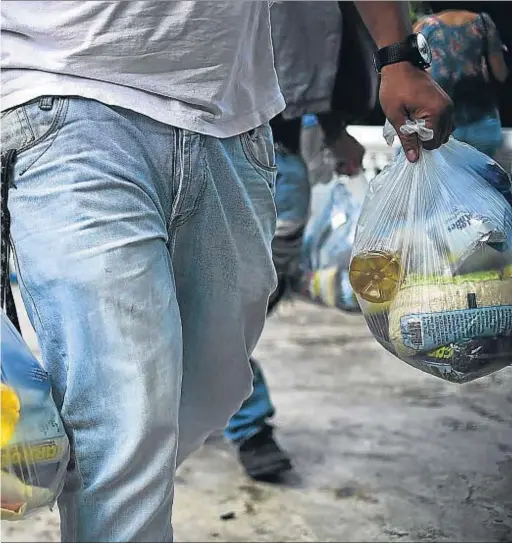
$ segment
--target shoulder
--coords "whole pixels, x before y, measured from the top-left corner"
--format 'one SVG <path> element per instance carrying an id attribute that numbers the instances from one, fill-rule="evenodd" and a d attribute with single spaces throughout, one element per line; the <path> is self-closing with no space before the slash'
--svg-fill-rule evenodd
<path id="1" fill-rule="evenodd" d="M 497 30 L 494 22 L 490 15 L 482 11 L 474 21 L 473 28 L 477 34 L 482 35 L 488 35 L 488 37 L 493 38 L 497 35 Z"/>
<path id="2" fill-rule="evenodd" d="M 484 28 L 492 29 L 496 26 L 493 20 L 489 14 L 485 12 L 480 12 L 474 21 L 474 26 L 475 26 L 481 29 L 486 29 Z"/>
<path id="3" fill-rule="evenodd" d="M 427 30 L 428 28 L 435 27 L 439 26 L 440 23 L 438 19 L 434 16 L 426 16 L 421 18 L 415 23 L 414 28 L 415 32 L 419 32 Z"/>

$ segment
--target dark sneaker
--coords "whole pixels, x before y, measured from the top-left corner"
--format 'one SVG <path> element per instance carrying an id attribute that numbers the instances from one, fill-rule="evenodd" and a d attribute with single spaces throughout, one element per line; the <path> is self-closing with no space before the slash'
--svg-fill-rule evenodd
<path id="1" fill-rule="evenodd" d="M 261 431 L 240 443 L 238 451 L 240 461 L 244 468 L 248 476 L 256 480 L 271 481 L 279 478 L 281 474 L 292 469 L 292 464 L 290 459 L 286 453 L 280 449 L 273 436 L 273 428 L 267 425 Z"/>

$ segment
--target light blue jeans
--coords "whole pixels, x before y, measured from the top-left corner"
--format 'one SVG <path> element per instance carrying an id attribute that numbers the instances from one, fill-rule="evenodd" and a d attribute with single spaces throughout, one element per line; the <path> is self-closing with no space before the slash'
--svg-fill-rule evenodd
<path id="1" fill-rule="evenodd" d="M 2 120 L 2 149 L 18 148 L 9 202 L 12 215 L 12 232 L 21 293 L 41 346 L 43 362 L 50 374 L 57 403 L 73 443 L 74 457 L 59 504 L 63 542 L 172 542 L 171 513 L 175 467 L 211 433 L 222 428 L 252 390 L 249 357 L 262 331 L 269 296 L 277 284 L 271 257 L 271 243 L 276 221 L 273 197 L 275 165 L 271 131 L 267 125 L 233 138 L 219 139 L 164 125 L 138 114 L 85 99 L 46 97 L 5 113 Z"/>
<path id="2" fill-rule="evenodd" d="M 311 190 L 305 165 L 301 158 L 295 155 L 276 152 L 277 176 L 275 190 L 275 196 L 277 215 L 277 225 L 276 234 L 272 244 L 274 262 L 279 275 L 293 273 L 293 269 L 297 267 L 302 243 L 302 233 L 308 218 Z M 252 358 L 251 363 L 253 370 L 253 392 L 244 402 L 241 407 L 230 420 L 224 432 L 226 438 L 233 442 L 239 442 L 249 438 L 263 429 L 275 412 L 270 396 L 269 390 L 261 366 Z"/>

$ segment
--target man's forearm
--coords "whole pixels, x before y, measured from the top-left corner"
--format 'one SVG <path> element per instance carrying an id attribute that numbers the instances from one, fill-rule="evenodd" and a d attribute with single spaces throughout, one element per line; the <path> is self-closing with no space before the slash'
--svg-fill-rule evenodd
<path id="1" fill-rule="evenodd" d="M 405 38 L 413 32 L 408 10 L 408 2 L 402 1 L 360 1 L 354 2 L 364 22 L 378 47 L 381 48 L 394 43 L 404 41 Z"/>

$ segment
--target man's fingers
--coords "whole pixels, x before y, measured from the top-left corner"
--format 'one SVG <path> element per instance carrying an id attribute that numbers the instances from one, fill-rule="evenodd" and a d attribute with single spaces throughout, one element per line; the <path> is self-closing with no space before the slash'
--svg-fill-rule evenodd
<path id="1" fill-rule="evenodd" d="M 429 114 L 428 118 L 430 123 L 427 120 L 427 126 L 433 129 L 434 133 L 433 139 L 428 141 L 423 142 L 424 148 L 430 150 L 438 148 L 441 145 L 447 142 L 453 129 L 452 124 L 452 105 L 448 98 L 448 101 L 439 105 L 434 112 Z"/>
<path id="2" fill-rule="evenodd" d="M 425 149 L 431 150 L 437 148 L 441 145 L 447 142 L 452 131 L 451 124 L 451 118 L 443 119 L 437 125 L 433 127 L 434 134 L 434 138 L 428 141 L 422 142 Z"/>
<path id="3" fill-rule="evenodd" d="M 357 175 L 360 172 L 361 166 L 356 164 L 354 161 L 349 161 L 345 162 L 338 162 L 336 168 L 336 172 L 339 174 L 349 176 L 349 177 Z"/>
<path id="4" fill-rule="evenodd" d="M 451 134 L 452 130 L 450 129 L 446 131 L 445 136 L 443 142 L 443 144 L 447 143 Z"/>
<path id="5" fill-rule="evenodd" d="M 422 147 L 428 150 L 432 150 L 438 148 L 444 141 L 446 129 L 445 124 L 442 120 L 439 120 L 434 117 L 430 115 L 424 118 L 426 127 L 432 130 L 433 134 L 432 139 L 423 141 L 421 143 Z"/>
<path id="6" fill-rule="evenodd" d="M 407 119 L 403 118 L 392 123 L 398 135 L 407 158 L 411 162 L 416 162 L 419 157 L 419 140 L 417 134 L 404 134 L 400 131 L 400 127 L 405 125 Z"/>
<path id="7" fill-rule="evenodd" d="M 450 115 L 450 118 L 447 129 L 444 143 L 447 143 L 454 129 L 453 115 Z"/>
<path id="8" fill-rule="evenodd" d="M 433 139 L 422 141 L 422 146 L 428 150 L 432 150 L 437 148 L 443 143 L 444 137 L 444 130 L 442 130 L 440 126 L 431 127 L 434 133 Z"/>

